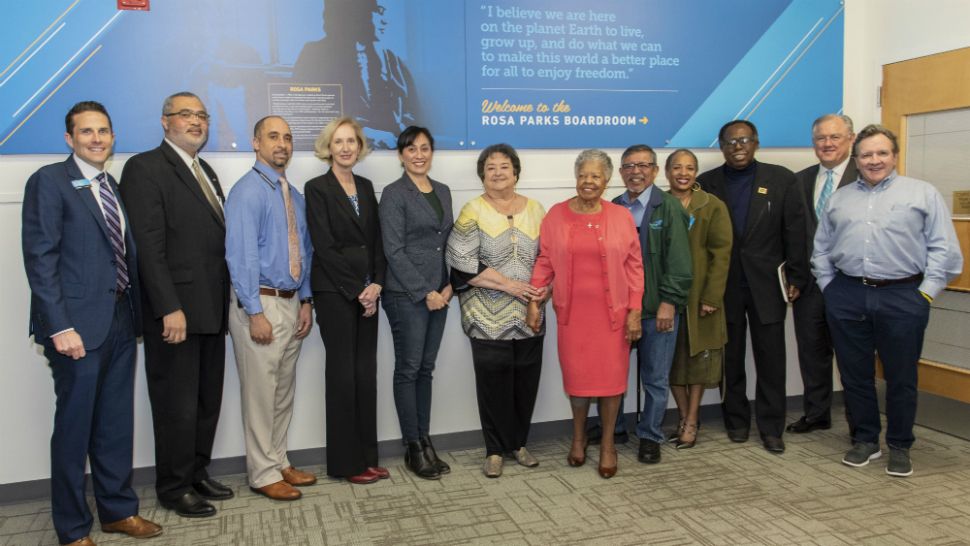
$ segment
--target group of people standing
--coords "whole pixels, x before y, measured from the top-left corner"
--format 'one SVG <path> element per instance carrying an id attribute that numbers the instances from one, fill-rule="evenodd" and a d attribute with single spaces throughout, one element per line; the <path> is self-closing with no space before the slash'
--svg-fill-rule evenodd
<path id="1" fill-rule="evenodd" d="M 376 368 L 378 304 L 388 316 L 394 347 L 393 393 L 409 470 L 422 479 L 438 479 L 452 469 L 438 455 L 430 436 L 433 376 L 451 297 L 459 295 L 462 328 L 470 342 L 485 449 L 484 475 L 497 479 L 507 458 L 529 468 L 540 464 L 526 447 L 539 384 L 547 300 L 555 311 L 559 360 L 574 419 L 568 465 L 584 465 L 588 445 L 600 443 L 598 473 L 608 479 L 617 473 L 617 445 L 628 438 L 622 407 L 633 348 L 646 398 L 637 428 L 640 462 L 659 463 L 664 441 L 684 450 L 697 443 L 700 403 L 705 389 L 720 386 L 725 427 L 731 441 L 747 441 L 753 415 L 765 449 L 779 454 L 785 450 L 785 315 L 792 300 L 805 389 L 805 416 L 786 428 L 795 433 L 830 427 L 832 346 L 840 364 L 853 446 L 842 461 L 858 467 L 879 456 L 880 427 L 873 382 L 873 353 L 877 350 L 887 371 L 890 475 L 909 475 L 915 395 L 915 370 L 930 300 L 962 269 L 962 258 L 941 197 L 929 184 L 895 174 L 896 137 L 875 125 L 855 136 L 847 116 L 825 115 L 812 124 L 814 146 L 822 165 L 799 173 L 755 160 L 758 131 L 748 120 L 730 121 L 718 133 L 725 164 L 701 174 L 695 153 L 679 148 L 665 159 L 668 193 L 653 185 L 660 168 L 655 150 L 639 143 L 623 151 L 619 169 L 626 191 L 611 202 L 601 199 L 615 168 L 607 152 L 585 149 L 575 160 L 576 195 L 548 210 L 516 189 L 523 166 L 515 149 L 504 143 L 484 148 L 476 161 L 484 192 L 463 205 L 456 220 L 449 186 L 430 178 L 435 142 L 430 130 L 410 125 L 397 136 L 397 153 L 404 172 L 376 198 L 373 183 L 352 170 L 370 151 L 362 126 L 349 116 L 331 121 L 315 141 L 315 154 L 331 168 L 305 184 L 305 198 L 286 177 L 294 140 L 285 119 L 267 115 L 253 127 L 254 164 L 225 198 L 216 173 L 197 154 L 207 140 L 209 116 L 199 97 L 185 91 L 166 98 L 160 118 L 165 137 L 160 147 L 127 160 L 119 186 L 104 170 L 115 138 L 107 111 L 98 102 L 77 103 L 66 116 L 66 141 L 74 153 L 66 161 L 41 168 L 26 184 L 23 213 L 23 251 L 31 293 L 31 331 L 50 361 L 57 398 L 52 446 L 52 514 L 61 543 L 89 545 L 93 519 L 84 497 L 85 460 L 90 460 L 102 530 L 146 538 L 161 533 L 161 527 L 138 516 L 138 500 L 131 487 L 135 338 L 142 335 L 155 435 L 156 490 L 161 505 L 187 518 L 216 514 L 212 501 L 232 498 L 235 492 L 207 475 L 221 402 L 227 330 L 232 338 L 241 391 L 248 480 L 252 491 L 276 500 L 293 500 L 318 479 L 288 462 L 286 444 L 295 388 L 295 366 L 314 311 L 325 348 L 327 475 L 364 485 L 390 476 L 378 462 Z M 746 396 L 745 351 L 749 327 L 757 376 L 754 412 Z M 681 418 L 672 436 L 661 430 L 670 391 Z M 602 426 L 594 433 L 587 430 L 588 409 L 597 398 Z M 835 192 L 836 177 L 847 189 Z"/>

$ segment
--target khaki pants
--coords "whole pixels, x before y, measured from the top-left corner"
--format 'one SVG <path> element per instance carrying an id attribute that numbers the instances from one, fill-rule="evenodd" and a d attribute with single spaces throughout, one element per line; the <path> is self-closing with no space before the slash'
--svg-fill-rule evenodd
<path id="1" fill-rule="evenodd" d="M 286 299 L 274 296 L 260 295 L 264 315 L 272 326 L 273 340 L 268 346 L 255 343 L 250 336 L 249 318 L 244 309 L 237 305 L 233 293 L 229 316 L 229 328 L 233 344 L 241 391 L 241 403 L 246 449 L 247 472 L 250 486 L 258 488 L 283 480 L 281 471 L 290 466 L 287 455 L 287 434 L 291 419 L 295 384 L 295 369 L 303 341 L 295 338 L 301 302 L 297 297 Z"/>

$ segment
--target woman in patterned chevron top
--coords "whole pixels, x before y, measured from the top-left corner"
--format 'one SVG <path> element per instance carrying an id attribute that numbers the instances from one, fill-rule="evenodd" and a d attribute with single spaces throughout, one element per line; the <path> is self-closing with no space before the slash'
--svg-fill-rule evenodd
<path id="1" fill-rule="evenodd" d="M 501 476 L 504 456 L 511 456 L 522 466 L 535 467 L 540 463 L 525 448 L 538 388 L 541 368 L 544 328 L 534 331 L 526 325 L 527 303 L 542 294 L 529 281 L 538 250 L 539 227 L 546 212 L 538 202 L 515 192 L 522 166 L 516 151 L 508 144 L 495 144 L 484 149 L 478 157 L 477 172 L 483 183 L 484 193 L 465 204 L 460 213 L 448 241 L 447 261 L 452 270 L 452 286 L 459 295 L 463 329 L 470 339 L 476 380 L 476 391 L 486 450 L 483 472 L 489 478 Z"/>

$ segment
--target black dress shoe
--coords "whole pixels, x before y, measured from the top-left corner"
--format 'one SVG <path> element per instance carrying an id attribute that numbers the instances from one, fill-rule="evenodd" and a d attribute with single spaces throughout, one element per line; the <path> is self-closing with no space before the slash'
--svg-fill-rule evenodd
<path id="1" fill-rule="evenodd" d="M 650 464 L 654 464 L 659 463 L 661 459 L 660 444 L 649 440 L 641 439 L 640 442 L 638 454 L 638 459 L 641 463 Z"/>
<path id="2" fill-rule="evenodd" d="M 745 429 L 728 429 L 727 434 L 728 438 L 733 442 L 740 443 L 746 442 L 749 437 L 749 430 Z"/>
<path id="3" fill-rule="evenodd" d="M 831 428 L 831 422 L 828 420 L 810 420 L 803 416 L 795 422 L 790 424 L 786 427 L 786 431 L 794 433 L 807 433 L 816 430 L 827 430 Z"/>
<path id="4" fill-rule="evenodd" d="M 207 478 L 193 484 L 193 489 L 203 498 L 209 500 L 226 500 L 234 497 L 234 493 L 232 489 L 210 478 Z"/>
<path id="5" fill-rule="evenodd" d="M 775 453 L 784 453 L 785 449 L 785 445 L 783 440 L 779 437 L 769 436 L 765 436 L 762 438 L 764 447 L 768 452 Z"/>
<path id="6" fill-rule="evenodd" d="M 216 513 L 216 508 L 193 491 L 188 491 L 176 500 L 171 502 L 160 500 L 161 506 L 167 509 L 175 511 L 178 516 L 189 518 L 200 518 L 214 516 Z"/>

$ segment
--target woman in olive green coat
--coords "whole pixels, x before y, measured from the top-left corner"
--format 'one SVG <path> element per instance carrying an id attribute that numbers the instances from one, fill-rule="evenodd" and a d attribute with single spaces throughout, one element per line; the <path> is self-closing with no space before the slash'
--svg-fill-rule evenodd
<path id="1" fill-rule="evenodd" d="M 688 303 L 679 333 L 669 381 L 680 415 L 680 423 L 676 445 L 678 449 L 693 447 L 696 441 L 699 409 L 704 390 L 719 385 L 722 376 L 723 350 L 727 337 L 723 299 L 730 260 L 732 240 L 732 226 L 726 205 L 716 197 L 700 189 L 696 182 L 698 164 L 696 156 L 688 149 L 678 149 L 666 159 L 665 171 L 670 187 L 670 193 L 679 199 L 689 214 L 689 241 L 693 267 L 693 280 L 688 296 Z"/>

